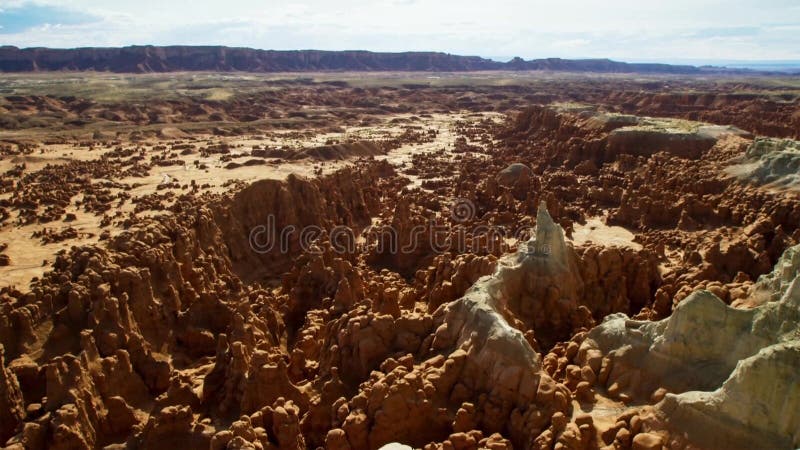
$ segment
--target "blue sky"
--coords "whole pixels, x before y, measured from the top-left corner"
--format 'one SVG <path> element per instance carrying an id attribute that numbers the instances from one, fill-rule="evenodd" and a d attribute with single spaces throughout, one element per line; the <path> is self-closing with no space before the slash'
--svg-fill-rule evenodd
<path id="1" fill-rule="evenodd" d="M 617 0 L 303 0 L 294 2 L 265 0 L 197 0 L 193 1 L 139 0 L 0 0 L 0 45 L 65 47 L 146 44 L 226 45 L 273 49 L 363 49 L 380 51 L 430 50 L 490 57 L 606 57 L 630 61 L 800 60 L 800 0 L 673 0 L 669 1 Z"/>

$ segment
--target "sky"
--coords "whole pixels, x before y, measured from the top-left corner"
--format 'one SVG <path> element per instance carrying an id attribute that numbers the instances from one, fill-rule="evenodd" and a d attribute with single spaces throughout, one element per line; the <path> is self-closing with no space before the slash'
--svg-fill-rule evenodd
<path id="1" fill-rule="evenodd" d="M 248 0 L 0 0 L 0 45 L 58 47 L 146 45 L 222 45 L 284 50 L 295 49 L 398 51 L 437 51 L 505 60 L 517 55 L 526 59 L 546 57 L 581 58 L 609 58 L 626 61 L 660 61 L 667 62 L 800 60 L 800 0 L 480 0 L 302 0 L 298 1 Z"/>

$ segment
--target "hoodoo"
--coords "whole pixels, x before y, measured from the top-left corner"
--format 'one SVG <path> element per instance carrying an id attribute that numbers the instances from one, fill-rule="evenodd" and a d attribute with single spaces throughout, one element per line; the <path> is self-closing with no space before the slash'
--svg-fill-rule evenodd
<path id="1" fill-rule="evenodd" d="M 656 73 L 675 67 L 622 65 L 606 60 L 495 61 L 435 53 L 269 52 L 218 47 L 139 47 L 120 49 L 0 49 L 0 69 L 68 72 L 7 74 L 0 85 L 0 447 L 15 450 L 74 449 L 205 449 L 452 450 L 795 449 L 800 442 L 800 221 L 797 79 L 790 77 L 718 75 L 710 68 L 694 69 L 703 77 Z M 560 70 L 647 71 L 634 74 L 563 74 Z M 162 74 L 68 73 L 85 69 Z M 513 66 L 514 72 L 481 70 Z"/>

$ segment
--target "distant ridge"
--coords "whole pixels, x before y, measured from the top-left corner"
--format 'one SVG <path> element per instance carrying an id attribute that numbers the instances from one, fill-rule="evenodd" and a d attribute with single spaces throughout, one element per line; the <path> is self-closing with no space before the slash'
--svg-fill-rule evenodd
<path id="1" fill-rule="evenodd" d="M 117 48 L 77 48 L 73 49 L 21 48 L 3 45 L 0 49 L 0 72 L 92 71 L 126 73 L 141 73 L 189 71 L 293 72 L 316 71 L 472 71 L 495 70 L 537 70 L 608 73 L 656 73 L 689 74 L 716 72 L 734 73 L 742 70 L 649 63 L 626 63 L 603 59 L 587 59 L 573 60 L 556 58 L 527 60 L 515 58 L 508 62 L 500 62 L 475 56 L 463 56 L 434 52 L 383 53 L 364 51 L 327 51 L 309 50 L 281 51 L 219 46 L 132 46 Z"/>

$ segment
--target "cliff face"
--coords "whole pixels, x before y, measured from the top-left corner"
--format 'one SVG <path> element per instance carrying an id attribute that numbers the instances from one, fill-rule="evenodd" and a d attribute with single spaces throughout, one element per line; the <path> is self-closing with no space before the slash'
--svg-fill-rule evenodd
<path id="1" fill-rule="evenodd" d="M 84 70 L 119 72 L 224 71 L 273 72 L 331 70 L 378 71 L 455 71 L 500 69 L 503 64 L 477 57 L 469 57 L 430 52 L 384 53 L 375 53 L 363 51 L 320 51 L 312 50 L 290 51 L 277 51 L 215 46 L 171 46 L 165 47 L 143 46 L 134 46 L 119 48 L 89 48 L 63 49 L 3 47 L 0 51 L 0 70 L 8 72 Z"/>
<path id="2" fill-rule="evenodd" d="M 314 50 L 280 51 L 218 46 L 134 46 L 118 48 L 79 48 L 71 49 L 0 47 L 0 72 L 69 71 L 102 71 L 126 73 L 168 72 L 179 71 L 235 71 L 258 72 L 329 71 L 470 71 L 493 70 L 538 70 L 606 72 L 697 73 L 701 70 L 692 66 L 675 66 L 663 64 L 631 64 L 603 59 L 569 60 L 554 58 L 527 61 L 517 58 L 507 63 L 494 61 L 475 56 L 464 56 L 433 52 L 378 53 L 365 51 L 322 51 Z"/>

